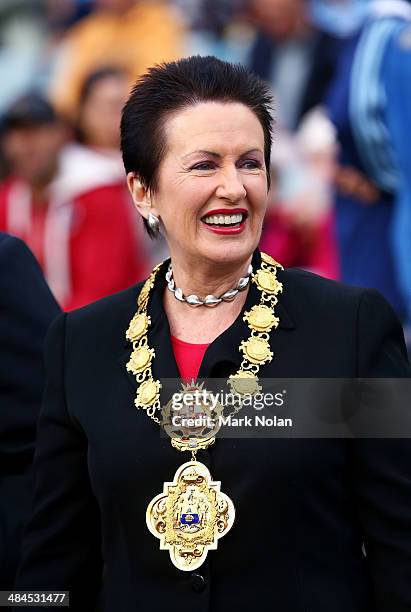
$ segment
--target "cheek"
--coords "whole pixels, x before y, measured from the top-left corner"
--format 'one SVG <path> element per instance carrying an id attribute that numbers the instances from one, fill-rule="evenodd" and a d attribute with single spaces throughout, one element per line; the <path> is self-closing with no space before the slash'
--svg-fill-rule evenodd
<path id="1" fill-rule="evenodd" d="M 198 216 L 206 205 L 213 193 L 214 185 L 203 176 L 201 180 L 183 181 L 178 185 L 174 185 L 170 191 L 170 198 L 165 207 L 167 209 L 166 214 L 169 220 L 175 227 L 179 227 L 182 232 L 189 225 L 198 221 Z M 169 209 L 172 202 L 173 208 Z"/>
<path id="2" fill-rule="evenodd" d="M 265 177 L 263 179 L 253 181 L 246 185 L 246 189 L 248 196 L 248 198 L 255 213 L 264 214 L 267 207 L 268 202 L 268 198 L 267 185 Z"/>

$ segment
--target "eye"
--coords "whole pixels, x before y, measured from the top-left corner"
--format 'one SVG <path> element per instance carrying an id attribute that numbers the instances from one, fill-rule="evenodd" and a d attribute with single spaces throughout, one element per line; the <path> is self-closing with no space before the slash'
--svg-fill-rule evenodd
<path id="1" fill-rule="evenodd" d="M 195 164 L 191 169 L 191 170 L 195 170 L 206 171 L 211 170 L 215 168 L 215 163 L 210 161 L 205 161 Z"/>
<path id="2" fill-rule="evenodd" d="M 259 161 L 251 159 L 247 159 L 240 162 L 239 161 L 239 166 L 244 169 L 249 170 L 257 169 L 261 168 L 262 164 Z"/>

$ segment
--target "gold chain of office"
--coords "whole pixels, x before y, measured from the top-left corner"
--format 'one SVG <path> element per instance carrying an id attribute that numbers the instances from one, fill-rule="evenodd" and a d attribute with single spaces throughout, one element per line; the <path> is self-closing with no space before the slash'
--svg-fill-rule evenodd
<path id="1" fill-rule="evenodd" d="M 277 295 L 283 291 L 282 283 L 277 279 L 276 270 L 283 267 L 267 254 L 261 252 L 261 267 L 252 275 L 252 279 L 261 293 L 260 302 L 244 314 L 243 319 L 247 324 L 250 331 L 249 337 L 240 343 L 239 350 L 243 357 L 240 367 L 236 373 L 230 376 L 228 381 L 233 391 L 241 395 L 254 393 L 259 389 L 257 376 L 261 366 L 272 360 L 273 354 L 270 348 L 269 340 L 271 331 L 278 327 L 279 320 L 275 315 L 275 307 L 278 300 Z M 152 369 L 152 363 L 155 356 L 155 350 L 148 345 L 148 331 L 151 324 L 151 318 L 148 314 L 147 310 L 150 294 L 154 286 L 156 277 L 163 263 L 154 268 L 142 288 L 137 301 L 137 311 L 130 322 L 126 335 L 127 340 L 132 341 L 133 349 L 126 369 L 134 374 L 138 385 L 135 406 L 146 411 L 148 416 L 161 426 L 161 421 L 157 414 L 161 409 L 160 398 L 161 382 L 153 378 Z"/>
<path id="2" fill-rule="evenodd" d="M 149 530 L 160 542 L 160 549 L 169 551 L 171 563 L 181 571 L 193 571 L 204 563 L 209 550 L 217 550 L 218 540 L 232 528 L 235 518 L 235 508 L 233 502 L 221 489 L 221 482 L 213 480 L 207 467 L 196 459 L 197 450 L 207 448 L 215 442 L 215 427 L 207 434 L 193 440 L 189 437 L 172 438 L 171 443 L 178 451 L 192 451 L 192 459 L 179 467 L 172 481 L 165 481 L 162 492 L 152 499 L 146 510 L 146 523 Z M 278 326 L 279 321 L 274 312 L 278 293 L 282 291 L 282 285 L 276 277 L 276 270 L 280 265 L 268 255 L 261 253 L 261 267 L 251 276 L 261 293 L 260 302 L 245 313 L 243 318 L 250 331 L 249 337 L 241 342 L 239 350 L 244 357 L 237 372 L 229 377 L 228 383 L 238 395 L 253 394 L 260 390 L 257 375 L 261 366 L 272 360 L 273 356 L 269 342 L 270 332 Z M 161 426 L 162 422 L 156 414 L 161 410 L 160 399 L 161 382 L 153 378 L 152 364 L 156 351 L 148 345 L 148 331 L 152 321 L 147 311 L 150 296 L 161 264 L 154 268 L 139 294 L 136 313 L 130 323 L 125 337 L 134 345 L 127 369 L 135 375 L 138 385 L 135 407 L 145 410 L 150 418 Z"/>

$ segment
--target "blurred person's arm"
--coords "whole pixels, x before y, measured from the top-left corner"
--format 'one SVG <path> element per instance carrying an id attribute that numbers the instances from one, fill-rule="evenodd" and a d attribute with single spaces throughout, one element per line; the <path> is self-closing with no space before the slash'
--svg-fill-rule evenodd
<path id="1" fill-rule="evenodd" d="M 35 446 L 36 428 L 44 382 L 43 359 L 43 343 L 48 327 L 60 310 L 48 287 L 38 264 L 26 245 L 17 238 L 0 233 L 0 393 L 1 400 L 0 424 L 0 589 L 12 589 L 19 553 L 22 527 L 30 508 L 31 479 L 30 470 Z"/>
<path id="2" fill-rule="evenodd" d="M 140 228 L 140 220 L 133 218 L 133 208 L 123 185 L 113 185 L 94 190 L 77 199 L 74 205 L 74 224 L 71 248 L 72 294 L 68 303 L 63 305 L 65 310 L 71 310 L 85 305 L 100 298 L 124 289 L 145 277 L 148 270 L 146 249 L 147 241 L 143 240 L 142 233 L 138 234 L 135 224 Z M 142 239 L 138 239 L 139 234 Z"/>
<path id="3" fill-rule="evenodd" d="M 411 153 L 410 146 L 411 124 L 411 22 L 407 23 L 398 31 L 391 41 L 386 51 L 383 67 L 383 78 L 386 94 L 386 117 L 393 156 L 399 172 L 392 231 L 393 245 L 396 257 L 399 282 L 405 298 L 409 325 L 411 325 Z"/>
<path id="4" fill-rule="evenodd" d="M 55 592 L 70 591 L 70 610 L 86 610 L 91 612 L 95 609 L 101 582 L 102 571 L 100 521 L 99 508 L 91 488 L 88 471 L 88 446 L 86 434 L 68 412 L 65 382 L 66 323 L 67 315 L 61 315 L 51 327 L 46 346 L 46 359 L 47 379 L 44 399 L 39 421 L 37 443 L 34 464 L 34 498 L 32 515 L 25 528 L 21 561 L 14 589 L 35 591 L 50 590 Z"/>
<path id="5" fill-rule="evenodd" d="M 59 314 L 60 310 L 45 281 L 41 269 L 28 247 L 19 239 L 6 234 L 0 234 L 0 361 L 2 365 L 0 372 L 0 391 L 3 409 L 0 414 L 0 456 L 4 461 L 30 463 L 34 449 L 36 420 L 38 415 L 44 379 L 43 360 L 43 343 L 48 328 L 53 319 Z"/>

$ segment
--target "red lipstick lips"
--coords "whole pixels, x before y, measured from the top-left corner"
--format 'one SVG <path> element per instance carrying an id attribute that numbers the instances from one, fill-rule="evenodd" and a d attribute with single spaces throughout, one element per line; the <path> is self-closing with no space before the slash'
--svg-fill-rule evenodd
<path id="1" fill-rule="evenodd" d="M 244 231 L 246 222 L 247 221 L 248 213 L 245 209 L 239 208 L 233 209 L 214 209 L 208 212 L 203 216 L 202 220 L 205 227 L 211 232 L 215 234 L 224 235 L 234 235 L 242 233 Z M 226 225 L 214 225 L 205 223 L 203 220 L 205 217 L 223 215 L 235 215 L 240 214 L 244 217 L 240 223 L 230 226 Z"/>

